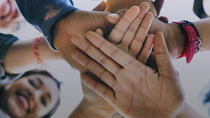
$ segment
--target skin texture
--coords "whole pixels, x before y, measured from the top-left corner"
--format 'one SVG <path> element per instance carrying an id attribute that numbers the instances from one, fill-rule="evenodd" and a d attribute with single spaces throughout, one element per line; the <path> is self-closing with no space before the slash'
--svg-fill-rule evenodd
<path id="1" fill-rule="evenodd" d="M 10 46 L 8 50 L 5 58 L 3 62 L 4 68 L 7 73 L 13 73 L 11 74 L 18 73 L 22 73 L 27 71 L 30 70 L 43 67 L 44 68 L 41 64 L 37 64 L 37 60 L 34 59 L 35 55 L 34 56 L 33 50 L 34 50 L 32 46 L 34 41 L 33 39 L 31 40 L 19 40 L 15 42 Z M 62 59 L 59 53 L 52 50 L 49 46 L 44 38 L 43 37 L 40 41 L 39 45 L 37 47 L 39 48 L 37 52 L 39 53 L 39 57 L 42 59 L 43 63 L 48 65 L 51 62 L 56 60 L 60 60 Z M 28 56 L 25 56 L 26 55 Z"/>
<path id="2" fill-rule="evenodd" d="M 133 32 L 141 31 L 144 32 L 144 36 L 142 37 L 146 37 L 146 33 L 145 33 L 149 28 L 150 25 L 152 21 L 153 15 L 150 13 L 146 13 L 149 8 L 149 6 L 147 3 L 143 3 L 145 4 L 140 5 L 140 10 L 136 7 L 133 8 L 128 11 L 119 22 L 112 31 L 109 36 L 111 42 L 111 40 L 119 40 L 120 37 L 117 39 L 116 38 L 111 36 L 116 33 L 118 36 L 120 33 L 118 29 L 120 25 L 125 27 L 120 28 L 124 31 L 128 30 L 127 29 L 133 29 L 131 33 L 130 30 L 129 30 L 125 33 L 128 34 L 132 37 L 126 37 L 131 40 L 136 36 L 135 35 Z M 111 117 L 112 115 L 115 111 L 103 98 L 98 95 L 84 84 L 82 82 L 82 87 L 84 95 L 84 97 L 83 99 L 76 109 L 72 113 L 69 117 L 71 118 L 84 117 L 89 117 L 93 118 L 98 117 L 97 114 L 100 114 L 100 117 L 104 118 Z M 129 51 L 128 47 L 124 46 L 122 42 L 121 44 L 118 44 L 119 47 L 124 47 L 125 50 L 129 52 Z M 98 29 L 97 31 L 96 29 L 96 33 L 102 36 L 103 36 L 103 31 Z M 80 72 L 82 73 L 87 72 L 92 75 L 92 74 L 85 69 L 84 70 Z M 139 29 L 141 30 L 138 30 L 138 27 L 133 28 L 133 26 L 138 26 L 140 23 L 141 25 Z M 152 43 L 148 43 L 148 47 L 152 47 Z M 108 16 L 108 19 L 113 20 L 115 20 L 113 18 Z M 132 24 L 132 28 L 130 26 L 130 24 L 134 21 L 136 21 Z M 86 110 L 86 106 L 89 105 L 89 108 L 87 109 Z M 143 18 L 145 14 L 146 16 L 143 21 Z M 139 37 L 140 34 L 139 34 L 135 37 Z M 125 23 L 125 20 L 129 22 Z M 123 37 L 123 36 L 121 37 L 122 39 Z M 99 80 L 96 78 L 95 78 L 95 79 Z M 147 7 L 142 7 L 145 6 Z M 145 52 L 147 51 L 142 51 Z"/>
<path id="3" fill-rule="evenodd" d="M 23 77 L 12 83 L 4 86 L 5 88 L 1 96 L 2 96 L 0 104 L 1 108 L 11 117 L 22 117 L 26 118 L 37 117 L 41 117 L 47 114 L 55 105 L 58 100 L 59 96 L 59 90 L 54 80 L 51 78 L 45 75 L 33 74 L 35 75 L 31 75 L 24 77 Z M 28 101 L 29 105 L 23 103 L 27 110 L 27 105 L 30 112 L 26 112 L 25 108 L 24 108 L 19 99 L 24 100 L 19 97 L 23 95 L 28 99 Z M 43 85 L 41 84 L 37 78 L 40 78 L 43 83 Z M 48 93 L 51 97 L 51 101 L 48 97 Z M 20 96 L 18 95 L 21 94 Z"/>
<path id="4" fill-rule="evenodd" d="M 185 96 L 184 91 L 180 82 L 178 74 L 175 70 L 171 62 L 169 54 L 162 33 L 157 33 L 154 38 L 154 47 L 155 57 L 157 64 L 158 70 L 155 70 L 145 65 L 112 44 L 107 41 L 102 37 L 92 32 L 88 32 L 86 35 L 87 41 L 82 37 L 76 39 L 78 40 L 72 39 L 74 43 L 81 51 L 77 49 L 72 52 L 72 56 L 85 67 L 98 77 L 103 82 L 97 81 L 87 74 L 85 72 L 82 76 L 82 81 L 95 92 L 102 97 L 119 112 L 126 117 L 133 118 L 149 118 L 153 117 L 160 118 L 186 118 L 190 117 L 194 118 L 202 116 L 195 112 L 190 106 L 185 103 Z M 88 56 L 84 55 L 85 52 Z M 94 54 L 90 53 L 94 51 Z M 147 47 L 145 44 L 145 48 Z"/>
<path id="5" fill-rule="evenodd" d="M 0 3 L 0 29 L 8 30 L 9 31 L 13 31 L 18 30 L 18 29 L 20 22 L 25 22 L 24 18 L 23 17 L 19 11 L 16 4 L 14 0 L 1 0 Z M 3 9 L 5 2 L 6 4 L 6 8 L 3 13 Z M 8 12 L 12 11 L 11 12 L 11 13 Z"/>

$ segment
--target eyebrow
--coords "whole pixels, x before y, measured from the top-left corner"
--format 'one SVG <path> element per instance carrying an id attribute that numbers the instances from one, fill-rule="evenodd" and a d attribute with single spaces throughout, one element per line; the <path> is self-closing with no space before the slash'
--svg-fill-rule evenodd
<path id="1" fill-rule="evenodd" d="M 51 102 L 51 96 L 48 92 L 47 96 L 48 96 L 50 100 Z"/>
<path id="2" fill-rule="evenodd" d="M 41 79 L 37 77 L 37 79 L 41 85 L 45 85 L 44 84 Z"/>

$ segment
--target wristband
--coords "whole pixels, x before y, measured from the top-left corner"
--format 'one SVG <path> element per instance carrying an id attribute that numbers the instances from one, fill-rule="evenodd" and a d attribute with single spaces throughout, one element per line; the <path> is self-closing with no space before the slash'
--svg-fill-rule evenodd
<path id="1" fill-rule="evenodd" d="M 183 52 L 178 58 L 186 57 L 186 62 L 189 63 L 190 63 L 194 55 L 194 54 L 198 52 L 201 44 L 202 43 L 201 41 L 199 31 L 198 33 L 197 29 L 194 24 L 188 21 L 184 20 L 179 22 L 173 22 L 177 24 L 178 24 L 181 29 L 182 33 L 184 34 L 185 40 L 185 48 Z"/>

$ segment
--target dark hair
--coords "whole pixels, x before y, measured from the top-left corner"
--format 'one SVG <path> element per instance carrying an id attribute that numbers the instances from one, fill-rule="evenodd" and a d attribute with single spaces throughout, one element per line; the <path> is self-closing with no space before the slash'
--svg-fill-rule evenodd
<path id="1" fill-rule="evenodd" d="M 45 75 L 50 77 L 54 80 L 57 85 L 57 86 L 60 91 L 60 88 L 61 82 L 59 81 L 48 72 L 43 70 L 38 70 L 40 71 L 35 70 L 37 71 L 29 71 L 23 74 L 21 77 L 23 77 L 31 75 L 38 74 Z M 49 110 L 51 111 L 41 118 L 49 118 L 55 113 L 58 108 L 60 104 L 60 96 L 59 98 L 52 110 Z"/>

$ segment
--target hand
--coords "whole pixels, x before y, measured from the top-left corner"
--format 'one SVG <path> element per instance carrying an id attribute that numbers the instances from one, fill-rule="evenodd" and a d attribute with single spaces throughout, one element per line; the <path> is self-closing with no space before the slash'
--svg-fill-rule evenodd
<path id="1" fill-rule="evenodd" d="M 181 33 L 181 29 L 177 24 L 173 23 L 165 23 L 155 18 L 154 18 L 151 26 L 148 32 L 150 34 L 156 34 L 158 32 L 163 32 L 164 38 L 165 36 L 165 40 L 170 56 L 171 59 L 175 59 L 179 57 L 182 53 L 184 50 L 184 46 L 185 38 L 182 32 Z"/>
<path id="2" fill-rule="evenodd" d="M 78 69 L 78 70 L 82 67 L 71 57 L 70 52 L 75 48 L 76 48 L 73 44 L 70 39 L 74 34 L 78 33 L 84 36 L 87 31 L 94 31 L 98 28 L 103 29 L 103 32 L 106 34 L 110 32 L 114 25 L 108 22 L 107 19 L 107 15 L 111 13 L 107 12 L 99 12 L 85 11 L 77 10 L 70 14 L 68 14 L 59 19 L 59 21 L 55 24 L 54 25 L 52 29 L 53 31 L 54 36 L 53 37 L 53 43 L 55 47 L 60 53 L 65 60 L 74 68 Z M 120 16 L 119 17 L 124 13 L 122 12 L 118 12 Z"/>
<path id="3" fill-rule="evenodd" d="M 184 50 L 184 43 L 185 39 L 183 33 L 182 34 L 181 30 L 177 24 L 171 23 L 167 23 L 168 21 L 169 20 L 165 17 L 160 17 L 161 20 L 159 20 L 155 18 L 153 20 L 150 28 L 148 33 L 151 34 L 156 34 L 158 32 L 163 32 L 167 46 L 171 59 L 175 59 L 181 55 Z M 115 19 L 108 17 L 107 19 L 110 23 L 115 24 L 119 22 L 120 18 Z M 144 5 L 139 4 L 141 5 L 138 7 L 144 7 L 143 9 L 141 8 L 140 13 L 142 13 L 143 14 L 146 9 L 148 5 L 147 5 L 144 3 L 143 2 Z M 148 61 L 151 63 L 154 63 L 154 64 L 149 65 L 152 66 L 154 68 L 156 67 L 152 65 L 155 65 L 154 60 L 152 56 L 152 58 L 150 57 Z M 115 43 L 120 43 L 118 42 L 120 38 L 115 41 L 115 39 L 108 39 L 111 41 Z M 120 28 L 126 27 L 123 29 L 125 30 L 129 27 L 122 26 Z M 130 20 L 132 20 L 131 18 Z M 162 20 L 164 21 L 161 21 Z"/>
<path id="4" fill-rule="evenodd" d="M 139 8 L 137 7 L 132 7 L 119 21 L 113 29 L 107 38 L 109 41 L 115 44 L 123 50 L 135 58 L 136 58 L 140 61 L 145 64 L 148 61 L 143 58 L 145 57 L 149 58 L 148 51 L 150 51 L 153 46 L 153 37 L 151 34 L 148 39 L 148 40 L 145 41 L 146 36 L 147 38 L 147 33 L 149 29 L 153 19 L 153 15 L 149 12 L 147 14 L 147 12 L 149 9 L 149 4 L 145 2 L 144 2 L 139 5 Z M 146 50 L 141 50 L 142 48 L 141 48 L 144 43 L 149 47 L 143 49 L 147 49 Z M 115 20 L 110 17 L 108 17 L 109 22 L 110 21 Z M 142 52 L 141 55 L 139 55 L 140 49 Z"/>
<path id="5" fill-rule="evenodd" d="M 105 117 L 103 118 L 111 117 L 112 115 L 115 111 L 115 109 L 108 103 L 107 102 L 107 101 L 97 94 L 91 89 L 88 87 L 83 83 L 82 84 L 82 89 L 84 96 L 85 101 L 89 103 L 90 103 L 90 105 L 96 109 L 98 110 L 94 110 L 95 115 L 96 114 L 100 114 L 101 115 L 100 118 Z M 83 75 L 81 74 L 86 73 L 88 74 L 96 80 L 100 80 L 98 78 L 91 73 L 86 69 L 84 67 L 84 70 L 80 70 L 80 74 Z M 99 35 L 103 36 L 103 33 L 102 35 L 100 31 L 99 33 L 97 29 L 96 32 Z M 88 117 L 92 117 L 94 116 L 90 116 Z"/>
<path id="6" fill-rule="evenodd" d="M 87 41 L 82 37 L 73 38 L 72 40 L 74 44 L 92 58 L 91 59 L 78 50 L 77 49 L 72 52 L 72 56 L 79 62 L 88 69 L 94 74 L 102 80 L 105 84 L 96 81 L 86 74 L 82 74 L 82 81 L 89 87 L 102 97 L 109 103 L 118 111 L 123 115 L 127 117 L 149 118 L 154 117 L 156 118 L 161 117 L 175 117 L 180 114 L 183 109 L 185 97 L 178 75 L 173 66 L 170 59 L 163 37 L 161 33 L 156 33 L 154 40 L 154 48 L 158 71 L 151 68 L 138 61 L 110 43 L 103 38 L 93 33 L 88 32 L 86 37 L 89 40 Z M 93 59 L 97 61 L 97 64 L 95 61 L 91 60 Z"/>
<path id="7" fill-rule="evenodd" d="M 150 7 L 149 11 L 153 13 L 156 18 L 159 14 L 161 9 L 164 2 L 164 0 L 155 0 L 154 2 L 151 0 L 107 0 L 107 3 L 105 11 L 108 11 L 114 13 L 118 11 L 120 9 L 128 9 L 133 6 L 136 5 L 138 5 L 142 3 L 143 2 L 148 2 L 150 6 Z"/>
<path id="8" fill-rule="evenodd" d="M 132 41 L 134 37 L 139 37 L 142 39 L 145 39 L 148 30 L 152 20 L 153 16 L 151 13 L 146 13 L 149 8 L 149 7 L 148 3 L 142 3 L 142 5 L 140 7 L 140 13 L 138 7 L 134 7 L 129 10 L 128 11 L 112 30 L 109 36 L 111 41 L 119 39 L 118 43 L 119 42 L 123 42 L 117 45 L 127 51 L 135 57 L 139 53 L 136 53 L 132 54 L 133 53 L 129 51 L 129 45 L 124 45 L 126 41 Z M 84 100 L 92 104 L 90 105 L 93 106 L 99 110 L 95 111 L 96 112 L 102 112 L 99 114 L 102 114 L 105 112 L 107 116 L 106 117 L 109 117 L 114 113 L 115 109 L 106 102 L 103 98 L 98 95 L 83 83 L 82 84 L 82 88 L 84 95 Z M 149 43 L 150 49 L 151 51 L 153 39 L 152 41 L 151 39 L 153 38 L 148 38 L 151 40 L 148 40 L 146 45 L 148 45 L 148 41 Z M 103 31 L 98 29 L 96 32 L 99 35 L 103 37 Z M 124 31 L 127 36 L 128 37 L 123 37 L 122 32 L 119 32 L 119 27 L 121 31 Z M 80 71 L 81 74 L 85 72 L 87 72 L 87 70 L 83 70 L 85 71 Z M 134 39 L 134 43 L 138 44 L 138 40 L 137 42 L 135 42 L 136 38 Z M 117 36 L 119 35 L 121 37 L 113 37 L 114 35 Z M 137 45 L 132 45 L 131 48 L 132 50 L 132 48 Z M 141 58 L 141 54 L 139 57 L 139 60 L 143 59 Z M 128 28 L 128 26 L 130 26 L 129 29 L 133 29 L 131 30 L 127 30 Z M 137 31 L 138 29 L 138 32 L 136 36 L 135 35 Z M 142 34 L 143 34 L 143 36 L 139 36 Z M 99 79 L 95 78 L 93 78 L 97 80 Z M 90 75 L 90 72 L 87 73 Z M 104 117 L 106 116 L 102 115 L 101 117 L 104 116 Z M 140 28 L 138 28 L 139 26 L 140 24 Z M 146 55 L 147 57 L 150 55 Z M 93 75 L 90 77 L 94 77 Z M 123 40 L 123 41 L 120 40 L 124 39 Z M 107 17 L 110 18 L 112 17 Z M 141 51 L 144 52 L 146 51 Z M 143 19 L 144 17 L 144 21 Z"/>

